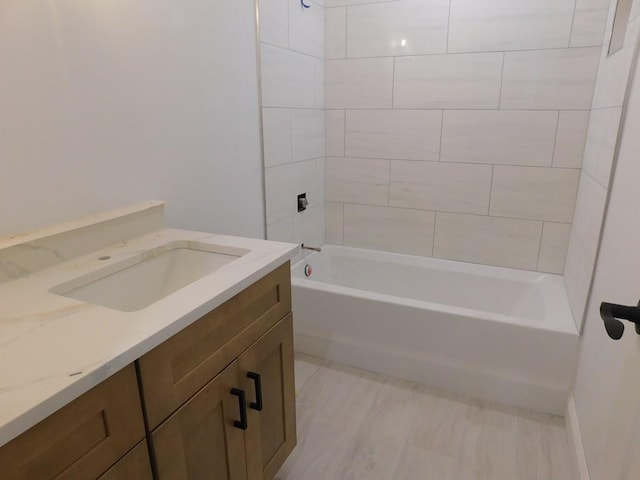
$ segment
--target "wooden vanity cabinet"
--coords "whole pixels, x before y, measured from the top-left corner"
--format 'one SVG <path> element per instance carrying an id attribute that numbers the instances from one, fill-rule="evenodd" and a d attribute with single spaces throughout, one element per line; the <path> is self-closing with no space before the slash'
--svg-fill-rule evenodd
<path id="1" fill-rule="evenodd" d="M 245 436 L 245 444 L 247 457 L 248 479 L 253 480 L 272 480 L 296 444 L 295 399 L 292 314 L 289 314 L 239 357 L 240 376 L 243 381 L 243 389 L 246 393 L 248 406 L 248 429 Z"/>
<path id="2" fill-rule="evenodd" d="M 288 314 L 150 434 L 158 480 L 271 480 L 296 445 L 294 375 L 293 366 L 292 315 Z"/>
<path id="3" fill-rule="evenodd" d="M 137 363 L 147 419 L 147 427 L 151 431 L 219 373 L 262 335 L 272 327 L 291 310 L 291 295 L 290 264 L 287 262 L 172 337 L 139 359 Z"/>
<path id="4" fill-rule="evenodd" d="M 143 440 L 131 451 L 104 474 L 97 479 L 99 480 L 153 480 L 146 441 L 147 440 Z"/>
<path id="5" fill-rule="evenodd" d="M 271 480 L 296 445 L 294 373 L 293 368 L 293 335 L 291 309 L 290 264 L 286 263 L 138 360 L 138 370 L 147 418 L 147 426 L 157 480 Z"/>
<path id="6" fill-rule="evenodd" d="M 134 366 L 130 365 L 90 390 L 7 444 L 0 448 L 0 477 L 4 480 L 74 480 L 97 479 L 145 438 L 145 433 L 137 381 Z M 140 462 L 150 464 L 145 450 L 136 455 Z M 121 478 L 111 476 L 106 479 Z"/>
<path id="7" fill-rule="evenodd" d="M 151 441 L 155 460 L 157 480 L 247 480 L 247 474 L 244 443 L 244 431 L 234 426 L 234 422 L 240 419 L 238 398 L 230 394 L 231 389 L 238 387 L 238 361 L 230 365 L 187 402 L 174 414 L 151 433 Z"/>
<path id="8" fill-rule="evenodd" d="M 0 448 L 0 480 L 272 480 L 296 444 L 290 266 L 287 262 L 172 337 L 156 348 L 4 446 Z"/>

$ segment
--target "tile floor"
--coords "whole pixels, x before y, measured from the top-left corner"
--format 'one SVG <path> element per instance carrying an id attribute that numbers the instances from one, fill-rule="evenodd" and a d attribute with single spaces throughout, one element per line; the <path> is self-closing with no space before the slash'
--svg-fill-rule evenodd
<path id="1" fill-rule="evenodd" d="M 562 418 L 509 407 L 494 405 L 377 374 L 327 362 L 313 357 L 296 355 L 296 372 L 298 445 L 278 474 L 275 480 L 572 480 L 568 447 Z"/>

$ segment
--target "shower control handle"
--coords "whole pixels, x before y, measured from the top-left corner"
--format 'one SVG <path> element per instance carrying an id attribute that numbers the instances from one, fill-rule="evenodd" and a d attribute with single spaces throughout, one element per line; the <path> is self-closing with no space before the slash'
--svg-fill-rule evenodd
<path id="1" fill-rule="evenodd" d="M 604 322 L 606 331 L 610 337 L 615 340 L 619 340 L 622 336 L 624 332 L 624 324 L 619 320 L 626 320 L 635 324 L 636 333 L 640 335 L 640 301 L 637 306 L 627 306 L 603 302 L 602 301 L 600 308 L 600 315 Z"/>

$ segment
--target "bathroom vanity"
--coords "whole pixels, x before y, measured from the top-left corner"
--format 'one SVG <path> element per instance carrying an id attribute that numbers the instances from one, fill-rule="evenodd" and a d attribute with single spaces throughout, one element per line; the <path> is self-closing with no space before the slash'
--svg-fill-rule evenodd
<path id="1" fill-rule="evenodd" d="M 20 479 L 223 479 L 271 480 L 296 444 L 290 268 L 289 260 L 298 250 L 294 245 L 176 230 L 160 229 L 139 237 L 65 261 L 0 284 L 0 301 L 8 305 L 0 320 L 0 395 L 0 477 L 7 480 Z M 148 262 L 178 248 L 230 253 L 238 257 L 191 279 L 192 267 L 180 272 L 180 259 L 175 255 L 161 270 L 148 270 Z M 138 275 L 138 271 L 166 276 L 162 288 L 142 293 L 152 302 L 122 301 L 123 293 L 86 293 L 95 286 L 116 292 L 122 282 L 106 284 L 121 275 Z M 145 288 L 130 282 L 125 289 L 134 291 Z M 88 295 L 91 300 L 78 300 L 78 295 Z M 26 291 L 31 302 L 23 302 Z M 180 288 L 166 287 L 173 282 Z"/>

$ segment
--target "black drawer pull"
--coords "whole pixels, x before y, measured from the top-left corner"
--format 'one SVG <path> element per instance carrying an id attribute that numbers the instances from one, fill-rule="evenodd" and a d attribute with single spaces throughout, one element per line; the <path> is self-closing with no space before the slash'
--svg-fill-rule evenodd
<path id="1" fill-rule="evenodd" d="M 259 411 L 263 411 L 263 403 L 261 383 L 261 378 L 260 374 L 253 372 L 248 372 L 246 376 L 254 381 L 255 393 L 256 402 L 251 402 L 249 405 L 250 408 Z"/>
<path id="2" fill-rule="evenodd" d="M 232 388 L 230 392 L 232 395 L 237 396 L 239 401 L 240 415 L 241 419 L 239 421 L 237 420 L 234 421 L 234 427 L 238 428 L 242 430 L 246 430 L 248 426 L 247 421 L 246 399 L 244 391 L 236 388 Z"/>

